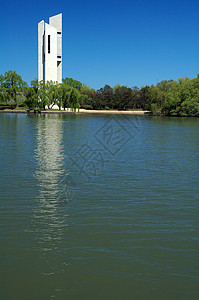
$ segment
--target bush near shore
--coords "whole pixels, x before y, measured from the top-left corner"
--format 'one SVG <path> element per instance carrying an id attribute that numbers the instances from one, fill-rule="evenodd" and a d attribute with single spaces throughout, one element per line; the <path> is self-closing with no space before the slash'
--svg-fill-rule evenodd
<path id="1" fill-rule="evenodd" d="M 64 108 L 70 108 L 75 111 L 80 108 L 91 110 L 140 110 L 145 110 L 150 111 L 152 115 L 181 116 L 190 116 L 199 117 L 199 73 L 197 78 L 191 79 L 187 77 L 176 80 L 164 80 L 156 85 L 146 86 L 139 88 L 135 86 L 131 88 L 117 84 L 114 88 L 107 85 L 98 90 L 91 89 L 85 84 L 71 78 L 64 78 L 62 84 L 41 81 L 39 83 L 37 79 L 31 81 L 30 87 L 15 71 L 7 71 L 4 75 L 0 75 L 0 109 L 10 108 L 11 109 L 20 107 L 39 111 L 52 108 L 56 105 L 59 109 Z"/>

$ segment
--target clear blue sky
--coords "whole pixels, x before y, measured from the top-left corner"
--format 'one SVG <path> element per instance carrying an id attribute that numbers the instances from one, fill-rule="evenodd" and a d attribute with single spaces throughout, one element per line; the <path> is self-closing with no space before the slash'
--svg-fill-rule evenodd
<path id="1" fill-rule="evenodd" d="M 21 75 L 24 80 L 28 82 L 37 77 L 37 23 L 43 19 L 48 23 L 48 17 L 63 12 L 63 77 L 71 77 L 85 83 L 91 87 L 97 89 L 107 84 L 113 86 L 118 83 L 131 87 L 136 85 L 140 87 L 149 84 L 154 84 L 164 79 L 175 79 L 186 76 L 191 78 L 196 77 L 199 72 L 199 0 L 186 1 L 182 0 L 143 0 L 131 1 L 125 0 L 121 1 L 105 0 L 94 1 L 88 0 L 80 1 L 50 1 L 43 0 L 27 1 L 1 0 L 0 5 L 0 75 L 9 70 L 14 70 Z"/>

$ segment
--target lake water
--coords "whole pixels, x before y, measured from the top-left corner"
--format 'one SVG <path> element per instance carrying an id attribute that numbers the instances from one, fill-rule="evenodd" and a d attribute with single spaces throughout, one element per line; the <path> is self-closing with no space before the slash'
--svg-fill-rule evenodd
<path id="1" fill-rule="evenodd" d="M 199 298 L 199 184 L 198 180 L 199 168 L 199 119 L 112 115 L 46 115 L 0 114 L 0 247 L 1 267 L 0 282 L 1 286 L 0 299 L 7 300 L 70 299 L 68 300 L 151 299 L 190 300 Z"/>

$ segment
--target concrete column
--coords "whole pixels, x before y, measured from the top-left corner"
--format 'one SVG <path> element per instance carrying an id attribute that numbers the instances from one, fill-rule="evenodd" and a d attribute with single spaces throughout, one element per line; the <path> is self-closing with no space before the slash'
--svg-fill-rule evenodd
<path id="1" fill-rule="evenodd" d="M 46 23 L 45 24 L 45 81 L 50 81 L 57 82 L 57 32 L 56 28 Z"/>
<path id="2" fill-rule="evenodd" d="M 53 16 L 49 18 L 49 24 L 57 29 L 57 79 L 58 83 L 62 83 L 62 13 L 59 14 L 54 16 Z"/>
<path id="3" fill-rule="evenodd" d="M 49 18 L 49 25 L 42 20 L 38 25 L 38 80 L 51 81 L 55 82 L 62 83 L 62 13 L 58 14 Z"/>
<path id="4" fill-rule="evenodd" d="M 45 66 L 44 58 L 45 54 L 44 56 L 44 22 L 43 20 L 39 23 L 38 24 L 38 79 L 39 81 L 44 80 L 44 64 Z"/>

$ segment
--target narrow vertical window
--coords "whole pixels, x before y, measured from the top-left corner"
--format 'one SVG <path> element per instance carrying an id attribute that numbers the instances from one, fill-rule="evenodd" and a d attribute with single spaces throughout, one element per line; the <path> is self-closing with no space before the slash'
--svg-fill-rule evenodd
<path id="1" fill-rule="evenodd" d="M 48 35 L 48 53 L 50 53 L 50 35 Z"/>

